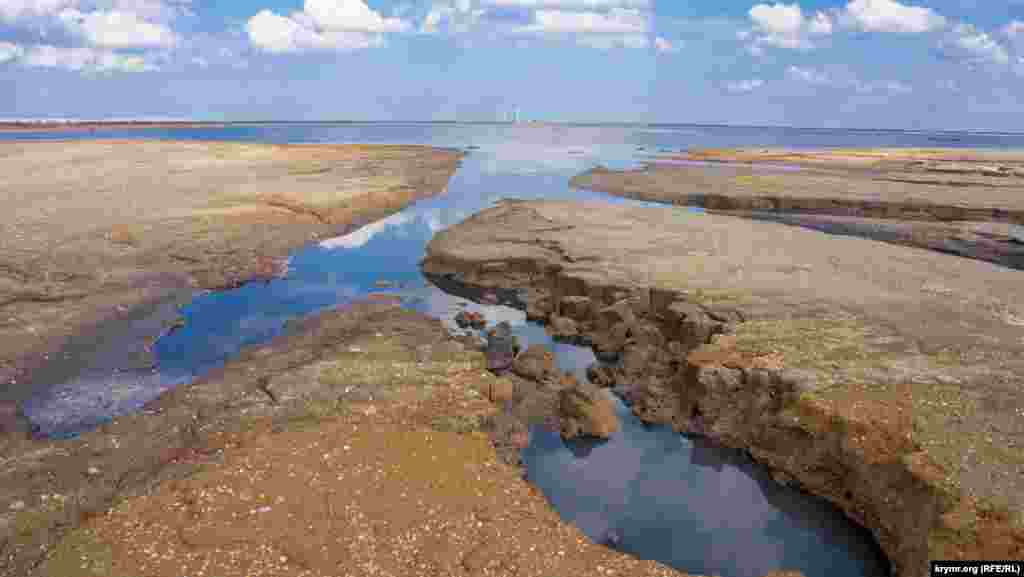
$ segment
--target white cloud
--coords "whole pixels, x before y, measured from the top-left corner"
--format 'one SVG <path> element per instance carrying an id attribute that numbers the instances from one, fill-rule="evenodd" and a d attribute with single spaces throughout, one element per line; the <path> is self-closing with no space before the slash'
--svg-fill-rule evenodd
<path id="1" fill-rule="evenodd" d="M 832 33 L 833 29 L 833 23 L 831 18 L 823 12 L 819 12 L 810 20 L 808 28 L 811 34 L 820 35 L 828 35 Z"/>
<path id="2" fill-rule="evenodd" d="M 34 45 L 25 50 L 19 59 L 20 64 L 27 67 L 54 68 L 85 72 L 139 72 L 157 69 L 142 56 L 136 55 L 122 54 L 109 50 L 84 47 L 60 47 L 49 45 Z"/>
<path id="3" fill-rule="evenodd" d="M 374 33 L 387 32 L 399 32 L 407 30 L 410 26 L 407 22 L 398 18 L 385 18 L 379 13 L 369 8 L 364 0 L 305 0 L 303 11 L 292 16 L 306 16 L 310 22 L 318 29 L 329 31 L 349 31 Z"/>
<path id="4" fill-rule="evenodd" d="M 764 85 L 764 81 L 758 78 L 753 78 L 755 79 L 744 80 L 736 82 L 731 82 L 726 85 L 727 91 L 731 93 L 750 93 Z"/>
<path id="5" fill-rule="evenodd" d="M 922 33 L 943 28 L 947 22 L 944 17 L 925 7 L 905 5 L 893 0 L 851 0 L 846 7 L 845 13 L 849 18 L 854 26 L 862 30 L 870 32 L 910 33 Z"/>
<path id="6" fill-rule="evenodd" d="M 373 10 L 362 0 L 305 0 L 303 10 L 288 17 L 278 15 L 268 10 L 261 10 L 248 21 L 246 28 L 251 43 L 264 50 L 275 53 L 308 51 L 313 50 L 355 50 L 384 45 L 382 33 L 407 31 L 410 27 L 408 22 L 399 18 L 385 17 Z"/>
<path id="7" fill-rule="evenodd" d="M 53 16 L 57 14 L 64 9 L 76 4 L 78 0 L 0 0 L 0 20 L 12 23 L 20 20 Z"/>
<path id="8" fill-rule="evenodd" d="M 553 10 L 534 10 L 532 24 L 514 28 L 511 32 L 519 34 L 554 35 L 569 35 L 580 45 L 599 49 L 628 48 L 635 49 L 644 48 L 649 45 L 648 33 L 650 28 L 649 15 L 646 11 L 629 8 L 613 8 L 604 12 Z"/>
<path id="9" fill-rule="evenodd" d="M 192 0 L 104 0 L 98 4 L 98 8 L 105 10 L 127 12 L 133 13 L 145 20 L 165 23 L 170 22 L 180 17 L 194 15 L 192 8 Z"/>
<path id="10" fill-rule="evenodd" d="M 0 64 L 20 58 L 23 53 L 22 47 L 14 43 L 0 41 Z"/>
<path id="11" fill-rule="evenodd" d="M 829 15 L 820 11 L 811 16 L 805 17 L 799 4 L 759 4 L 752 7 L 748 14 L 754 26 L 754 30 L 742 31 L 739 36 L 742 40 L 750 40 L 749 49 L 757 55 L 767 46 L 789 49 L 808 49 L 814 47 L 809 39 L 813 36 L 825 36 L 832 33 L 833 24 Z"/>
<path id="12" fill-rule="evenodd" d="M 660 36 L 655 38 L 654 46 L 657 52 L 662 53 L 675 53 L 680 51 L 680 47 L 672 42 Z"/>
<path id="13" fill-rule="evenodd" d="M 795 66 L 789 66 L 786 70 L 786 75 L 795 81 L 812 86 L 851 90 L 859 94 L 885 94 L 893 96 L 912 92 L 912 87 L 898 81 L 891 81 L 865 82 L 850 73 L 841 69 L 835 74 L 830 74 L 818 69 Z"/>
<path id="14" fill-rule="evenodd" d="M 298 18 L 291 18 L 280 16 L 268 10 L 262 10 L 251 18 L 245 26 L 250 42 L 260 49 L 273 53 L 282 53 L 321 50 L 337 50 L 341 51 L 362 49 L 383 44 L 381 35 L 373 35 L 360 32 L 333 32 L 319 31 L 300 22 Z"/>
<path id="15" fill-rule="evenodd" d="M 544 33 L 614 33 L 633 34 L 646 32 L 648 21 L 646 15 L 638 10 L 617 8 L 604 13 L 596 12 L 571 12 L 559 10 L 535 10 L 533 23 L 521 29 L 522 31 Z"/>
<path id="16" fill-rule="evenodd" d="M 647 8 L 650 4 L 650 0 L 483 0 L 483 4 L 491 6 L 506 7 L 535 8 L 578 9 L 596 9 L 622 7 L 627 8 Z"/>
<path id="17" fill-rule="evenodd" d="M 69 9 L 59 13 L 59 19 L 70 32 L 80 36 L 93 46 L 110 48 L 145 47 L 172 47 L 177 41 L 175 34 L 165 26 L 141 20 L 135 13 L 119 11 L 100 11 L 85 13 Z"/>
<path id="18" fill-rule="evenodd" d="M 808 84 L 817 85 L 830 85 L 834 83 L 827 74 L 813 69 L 794 66 L 789 66 L 786 71 L 787 75 L 793 78 Z"/>
<path id="19" fill-rule="evenodd" d="M 973 25 L 961 23 L 954 28 L 953 32 L 954 36 L 952 42 L 955 46 L 968 55 L 970 60 L 981 62 L 990 62 L 1000 64 L 1007 64 L 1010 60 L 1007 50 L 988 34 L 976 29 Z"/>
<path id="20" fill-rule="evenodd" d="M 469 32 L 479 21 L 485 11 L 473 6 L 470 0 L 445 0 L 433 3 L 428 13 L 424 18 L 419 29 L 421 33 L 431 34 L 438 33 L 444 28 L 451 33 L 461 34 Z"/>

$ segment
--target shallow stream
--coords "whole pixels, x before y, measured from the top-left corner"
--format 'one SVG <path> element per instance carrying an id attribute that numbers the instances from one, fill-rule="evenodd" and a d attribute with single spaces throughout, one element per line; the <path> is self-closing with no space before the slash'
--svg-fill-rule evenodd
<path id="1" fill-rule="evenodd" d="M 44 435 L 70 437 L 116 415 L 135 410 L 164 391 L 233 359 L 243 346 L 265 342 L 282 332 L 285 322 L 377 292 L 395 293 L 406 306 L 444 320 L 454 329 L 453 315 L 464 308 L 481 311 L 490 324 L 508 320 L 524 344 L 542 342 L 553 348 L 560 366 L 585 380 L 585 368 L 595 359 L 589 349 L 552 342 L 538 324 L 526 322 L 524 312 L 505 306 L 487 306 L 449 294 L 425 281 L 416 266 L 433 234 L 504 198 L 598 199 L 617 203 L 650 204 L 567 187 L 569 177 L 598 164 L 617 169 L 648 160 L 651 151 L 679 150 L 691 146 L 926 146 L 927 134 L 706 127 L 543 126 L 395 124 L 279 125 L 145 131 L 98 131 L 81 137 L 132 137 L 275 142 L 381 142 L 461 147 L 470 151 L 444 193 L 340 237 L 306 247 L 292 254 L 289 277 L 221 292 L 195 294 L 189 303 L 165 303 L 140 315 L 122 334 L 78 348 L 82 357 L 74 374 L 44 369 L 49 382 L 35 382 L 35 395 L 25 403 L 25 411 Z M 876 576 L 888 574 L 888 565 L 870 535 L 824 501 L 774 483 L 763 470 L 735 451 L 720 449 L 660 427 L 645 427 L 619 402 L 624 429 L 607 442 L 563 443 L 557 434 L 536 428 L 523 455 L 530 480 L 541 489 L 564 518 L 575 523 L 591 538 L 644 558 L 656 559 L 690 573 L 753 577 L 781 568 L 802 570 L 808 576 Z M 156 367 L 139 367 L 126 360 L 124 347 L 175 315 L 178 304 L 187 324 L 155 343 Z M 964 146 L 1000 146 L 1004 137 L 983 135 L 958 142 Z M 53 133 L 19 134 L 19 138 L 52 138 Z M 691 218 L 704 218 L 696 208 Z"/>

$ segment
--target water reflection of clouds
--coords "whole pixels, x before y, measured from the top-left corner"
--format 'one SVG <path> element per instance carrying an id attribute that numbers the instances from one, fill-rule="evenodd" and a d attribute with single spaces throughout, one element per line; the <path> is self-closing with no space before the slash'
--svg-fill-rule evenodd
<path id="1" fill-rule="evenodd" d="M 390 228 L 400 227 L 413 220 L 413 214 L 408 211 L 402 211 L 362 227 L 351 233 L 343 236 L 325 240 L 319 243 L 320 247 L 329 249 L 338 248 L 355 249 L 363 246 L 379 233 Z"/>

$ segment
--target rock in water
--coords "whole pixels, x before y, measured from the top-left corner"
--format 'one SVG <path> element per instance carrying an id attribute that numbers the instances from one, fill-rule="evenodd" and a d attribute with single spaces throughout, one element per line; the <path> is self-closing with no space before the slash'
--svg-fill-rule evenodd
<path id="1" fill-rule="evenodd" d="M 619 430 L 620 424 L 612 402 L 601 390 L 591 384 L 583 384 L 564 389 L 559 392 L 559 409 L 562 423 L 561 432 L 563 438 L 569 439 L 581 436 L 587 436 L 601 438 L 607 438 L 613 433 Z"/>
<path id="2" fill-rule="evenodd" d="M 602 387 L 610 387 L 615 385 L 615 377 L 613 369 L 610 367 L 596 362 L 587 367 L 587 377 L 595 386 Z"/>
<path id="3" fill-rule="evenodd" d="M 0 436 L 13 435 L 20 435 L 27 436 L 31 431 L 31 423 L 22 411 L 18 403 L 11 401 L 0 401 Z"/>
<path id="4" fill-rule="evenodd" d="M 580 337 L 579 330 L 576 321 L 566 317 L 556 316 L 552 315 L 549 320 L 548 331 L 555 339 L 570 341 L 574 341 Z"/>
<path id="5" fill-rule="evenodd" d="M 501 322 L 487 334 L 487 342 L 484 349 L 486 359 L 487 369 L 495 373 L 507 370 L 513 365 L 519 347 L 517 338 L 512 334 L 510 325 L 506 322 Z"/>
<path id="6" fill-rule="evenodd" d="M 557 378 L 559 374 L 556 368 L 553 354 L 542 345 L 537 344 L 529 346 L 522 354 L 516 357 L 511 370 L 518 376 L 538 383 Z"/>
<path id="7" fill-rule="evenodd" d="M 470 327 L 476 329 L 482 329 L 487 324 L 481 313 L 470 311 L 465 311 L 465 310 L 458 313 L 454 318 L 457 325 L 461 328 L 465 328 Z"/>

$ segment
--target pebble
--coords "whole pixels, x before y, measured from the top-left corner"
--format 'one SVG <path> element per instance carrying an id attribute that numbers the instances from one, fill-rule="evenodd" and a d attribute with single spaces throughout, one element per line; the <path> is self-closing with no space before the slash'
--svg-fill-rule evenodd
<path id="1" fill-rule="evenodd" d="M 87 469 L 87 473 L 92 476 L 100 475 L 100 471 L 97 467 L 91 466 Z"/>
<path id="2" fill-rule="evenodd" d="M 26 506 L 24 501 L 19 500 L 10 504 L 9 508 L 12 510 L 17 511 L 23 510 Z"/>

